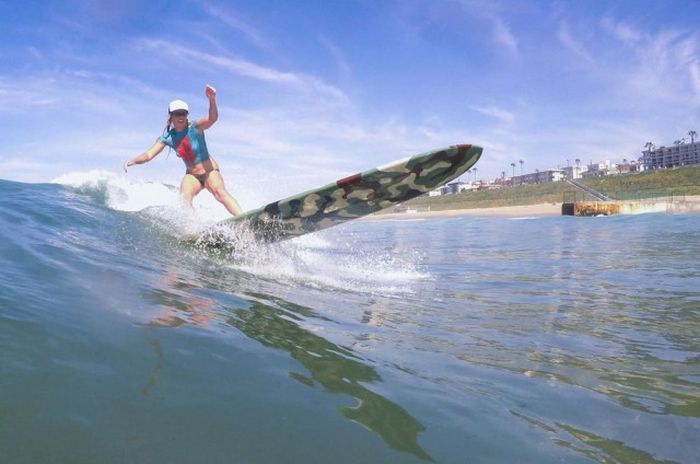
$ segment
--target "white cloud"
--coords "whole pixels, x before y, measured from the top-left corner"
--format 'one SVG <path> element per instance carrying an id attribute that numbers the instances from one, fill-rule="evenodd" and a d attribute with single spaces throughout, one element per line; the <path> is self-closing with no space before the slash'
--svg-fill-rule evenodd
<path id="1" fill-rule="evenodd" d="M 498 18 L 493 18 L 494 31 L 495 35 L 495 41 L 500 45 L 507 49 L 509 52 L 516 53 L 518 52 L 518 43 L 515 37 L 512 33 L 510 29 L 502 19 Z"/>
<path id="2" fill-rule="evenodd" d="M 32 78 L 22 80 L 21 85 L 15 78 L 0 76 L 0 114 L 4 113 L 15 114 L 24 112 L 23 110 L 30 108 L 35 109 L 40 109 L 55 104 L 58 100 L 57 96 L 46 93 L 41 86 L 37 86 L 31 85 Z M 45 83 L 51 85 L 51 81 Z"/>
<path id="3" fill-rule="evenodd" d="M 633 44 L 638 42 L 642 39 L 643 35 L 642 33 L 638 31 L 632 26 L 623 22 L 616 21 L 610 17 L 605 17 L 601 22 L 602 28 L 610 33 L 619 40 L 626 44 Z"/>
<path id="4" fill-rule="evenodd" d="M 29 55 L 30 55 L 36 59 L 39 60 L 43 59 L 43 55 L 40 50 L 33 46 L 27 46 L 26 49 Z"/>
<path id="5" fill-rule="evenodd" d="M 338 46 L 334 43 L 327 37 L 322 35 L 318 39 L 319 43 L 325 48 L 326 48 L 331 55 L 335 61 L 337 67 L 341 78 L 346 79 L 350 78 L 352 71 L 350 66 L 345 56 Z"/>
<path id="6" fill-rule="evenodd" d="M 20 182 L 47 182 L 55 174 L 57 170 L 66 170 L 70 169 L 71 164 L 64 162 L 55 162 L 39 161 L 26 157 L 0 157 L 0 179 L 10 179 Z"/>
<path id="7" fill-rule="evenodd" d="M 304 74 L 280 71 L 267 67 L 262 66 L 246 60 L 219 55 L 215 55 L 183 46 L 178 46 L 163 40 L 155 39 L 144 39 L 136 43 L 136 48 L 152 51 L 157 51 L 159 55 L 167 54 L 172 57 L 177 59 L 186 64 L 198 61 L 209 65 L 213 65 L 239 75 L 274 84 L 290 86 L 302 91 L 314 93 L 330 97 L 342 102 L 347 102 L 348 98 L 341 90 L 315 77 Z"/>
<path id="8" fill-rule="evenodd" d="M 503 11 L 507 9 L 499 2 L 492 0 L 458 0 L 458 4 L 471 15 L 488 20 L 492 26 L 493 35 L 492 37 L 495 43 L 509 52 L 514 54 L 518 54 L 518 40 L 513 33 L 507 21 L 504 19 L 505 15 Z"/>
<path id="9" fill-rule="evenodd" d="M 700 95 L 700 63 L 696 62 L 690 66 L 690 73 L 694 90 L 695 90 L 696 97 Z"/>
<path id="10" fill-rule="evenodd" d="M 568 26 L 565 22 L 561 22 L 558 31 L 558 38 L 561 44 L 567 49 L 573 53 L 576 58 L 582 59 L 590 63 L 595 61 L 591 54 L 580 41 L 575 38 L 570 31 Z"/>
<path id="11" fill-rule="evenodd" d="M 639 103 L 646 103 L 649 108 L 666 105 L 675 107 L 673 111 L 679 112 L 700 108 L 700 33 L 677 30 L 664 30 L 654 34 L 647 34 L 634 43 L 634 60 L 620 60 L 625 68 L 620 69 L 620 63 L 614 63 L 623 80 L 619 84 L 639 99 Z"/>
<path id="12" fill-rule="evenodd" d="M 502 122 L 507 123 L 511 123 L 515 121 L 515 115 L 514 113 L 494 105 L 486 106 L 480 106 L 470 105 L 470 108 L 480 113 L 494 118 Z"/>
<path id="13" fill-rule="evenodd" d="M 232 12 L 230 7 L 224 8 L 211 2 L 204 1 L 200 4 L 204 11 L 212 18 L 230 27 L 239 32 L 250 42 L 264 49 L 270 49 L 270 42 L 255 28 L 243 20 Z"/>

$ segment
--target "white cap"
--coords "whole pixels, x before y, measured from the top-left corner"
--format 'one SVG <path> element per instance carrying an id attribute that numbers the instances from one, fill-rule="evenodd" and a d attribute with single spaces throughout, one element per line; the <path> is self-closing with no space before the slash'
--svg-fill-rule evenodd
<path id="1" fill-rule="evenodd" d="M 168 108 L 168 112 L 171 113 L 175 111 L 183 110 L 189 112 L 189 109 L 187 103 L 181 100 L 174 100 L 169 103 Z"/>

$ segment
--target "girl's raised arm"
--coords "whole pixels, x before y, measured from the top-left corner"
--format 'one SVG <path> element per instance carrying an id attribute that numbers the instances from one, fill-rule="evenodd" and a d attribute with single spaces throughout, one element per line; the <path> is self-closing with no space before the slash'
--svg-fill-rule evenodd
<path id="1" fill-rule="evenodd" d="M 206 85 L 205 90 L 205 94 L 209 101 L 209 109 L 208 116 L 200 119 L 197 122 L 197 127 L 202 131 L 207 129 L 213 125 L 217 121 L 218 117 L 218 109 L 216 99 L 216 89 L 210 85 Z"/>

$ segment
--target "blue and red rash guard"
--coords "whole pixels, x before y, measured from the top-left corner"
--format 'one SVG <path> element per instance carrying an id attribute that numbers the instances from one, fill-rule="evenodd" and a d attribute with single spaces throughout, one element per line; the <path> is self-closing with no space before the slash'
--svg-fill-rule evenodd
<path id="1" fill-rule="evenodd" d="M 203 131 L 197 129 L 196 122 L 192 122 L 185 130 L 179 132 L 173 129 L 160 136 L 158 140 L 162 142 L 176 151 L 178 157 L 182 158 L 186 165 L 188 171 L 195 166 L 209 159 L 209 154 L 207 148 Z"/>

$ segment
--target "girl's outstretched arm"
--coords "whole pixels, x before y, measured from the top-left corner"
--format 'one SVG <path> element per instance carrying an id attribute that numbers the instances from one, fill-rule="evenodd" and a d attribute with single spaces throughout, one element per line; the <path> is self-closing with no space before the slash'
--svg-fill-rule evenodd
<path id="1" fill-rule="evenodd" d="M 132 159 L 125 162 L 123 166 L 124 171 L 127 172 L 128 168 L 129 167 L 135 164 L 143 164 L 151 160 L 161 152 L 164 148 L 165 144 L 158 139 L 152 147 L 145 152 L 138 156 Z"/>

